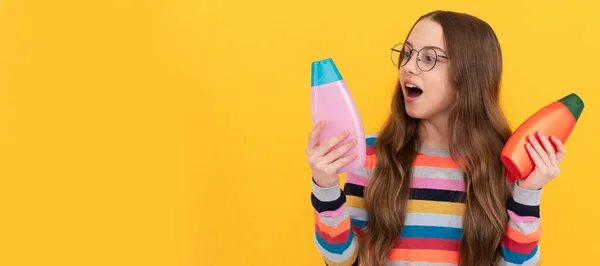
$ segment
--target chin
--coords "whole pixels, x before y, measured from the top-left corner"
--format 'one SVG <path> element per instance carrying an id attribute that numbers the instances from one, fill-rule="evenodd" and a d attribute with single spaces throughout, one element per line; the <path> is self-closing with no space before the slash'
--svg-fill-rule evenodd
<path id="1" fill-rule="evenodd" d="M 423 111 L 420 112 L 417 108 L 405 106 L 405 110 L 408 116 L 415 119 L 422 119 L 426 118 L 426 113 L 425 115 Z"/>

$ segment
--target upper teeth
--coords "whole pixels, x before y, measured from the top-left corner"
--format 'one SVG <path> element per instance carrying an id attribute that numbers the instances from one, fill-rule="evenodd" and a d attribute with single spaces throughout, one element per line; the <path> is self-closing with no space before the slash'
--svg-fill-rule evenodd
<path id="1" fill-rule="evenodd" d="M 418 87 L 412 84 L 406 84 L 406 87 L 411 88 L 416 88 Z"/>

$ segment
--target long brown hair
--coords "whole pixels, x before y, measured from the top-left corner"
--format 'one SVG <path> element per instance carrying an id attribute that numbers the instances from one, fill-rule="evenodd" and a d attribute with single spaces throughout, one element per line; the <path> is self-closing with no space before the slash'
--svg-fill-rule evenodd
<path id="1" fill-rule="evenodd" d="M 441 25 L 449 58 L 449 68 L 451 81 L 456 89 L 454 102 L 448 123 L 449 149 L 452 156 L 462 168 L 465 173 L 466 195 L 466 211 L 463 221 L 463 233 L 461 241 L 460 265 L 467 266 L 489 265 L 500 258 L 500 246 L 508 220 L 505 205 L 510 195 L 499 154 L 512 132 L 499 104 L 502 69 L 502 56 L 498 40 L 492 28 L 485 22 L 471 15 L 447 11 L 435 11 L 420 17 L 418 21 L 429 18 Z M 420 146 L 419 121 L 406 114 L 401 86 L 397 84 L 391 107 L 391 113 L 376 140 L 377 163 L 370 181 L 365 190 L 365 198 L 370 220 L 360 234 L 360 255 L 362 265 L 378 266 L 383 265 L 387 254 L 393 247 L 403 227 L 410 190 L 411 166 Z"/>

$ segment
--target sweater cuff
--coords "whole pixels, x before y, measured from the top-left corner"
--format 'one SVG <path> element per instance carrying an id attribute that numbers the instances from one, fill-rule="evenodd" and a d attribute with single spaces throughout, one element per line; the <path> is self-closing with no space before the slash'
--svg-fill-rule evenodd
<path id="1" fill-rule="evenodd" d="M 513 200 L 518 203 L 523 205 L 532 206 L 539 206 L 540 204 L 541 199 L 542 189 L 536 190 L 530 190 L 522 188 L 518 186 L 518 182 L 515 182 L 512 190 L 513 194 Z"/>
<path id="2" fill-rule="evenodd" d="M 321 187 L 317 185 L 314 181 L 314 179 L 312 179 L 312 194 L 320 201 L 325 202 L 329 202 L 337 200 L 341 195 L 341 191 L 339 181 L 336 185 L 329 187 Z"/>

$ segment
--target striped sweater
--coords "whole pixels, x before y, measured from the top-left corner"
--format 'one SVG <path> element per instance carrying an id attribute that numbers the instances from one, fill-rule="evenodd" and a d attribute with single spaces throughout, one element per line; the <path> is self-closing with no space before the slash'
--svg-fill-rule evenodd
<path id="1" fill-rule="evenodd" d="M 422 146 L 414 161 L 411 179 L 411 190 L 406 212 L 405 224 L 393 248 L 387 255 L 387 265 L 403 266 L 447 266 L 458 265 L 460 256 L 460 241 L 463 231 L 462 226 L 466 205 L 463 197 L 465 190 L 464 174 L 450 156 L 449 151 Z M 364 190 L 372 173 L 375 162 L 374 144 L 376 135 L 367 135 L 367 160 L 364 167 L 356 171 L 347 173 L 346 182 L 343 189 L 338 185 L 326 188 L 320 187 L 313 182 L 311 199 L 314 210 L 315 229 L 314 240 L 317 248 L 327 265 L 358 265 L 358 240 L 354 232 L 366 226 L 368 217 L 363 196 Z M 524 265 L 537 265 L 541 262 L 538 244 L 541 232 L 539 207 L 541 192 L 522 189 L 514 184 L 510 184 L 513 197 L 506 204 L 509 221 L 506 227 L 505 237 L 501 244 L 502 256 L 497 265 L 501 266 Z"/>

